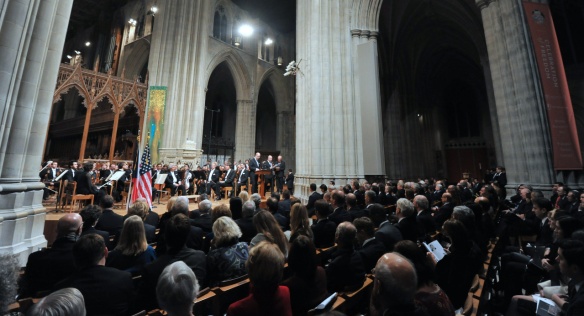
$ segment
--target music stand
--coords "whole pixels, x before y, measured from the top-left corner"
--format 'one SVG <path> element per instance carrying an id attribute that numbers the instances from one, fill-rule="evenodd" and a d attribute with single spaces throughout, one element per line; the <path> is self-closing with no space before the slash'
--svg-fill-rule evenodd
<path id="1" fill-rule="evenodd" d="M 62 185 L 61 181 L 63 178 L 63 176 L 69 172 L 68 168 L 67 170 L 65 170 L 58 176 L 52 181 L 55 182 L 59 182 L 59 190 L 57 191 L 53 190 L 56 194 L 57 195 L 55 207 L 55 212 L 59 213 L 59 207 L 60 201 L 61 195 L 60 197 L 61 189 L 61 185 Z"/>
<path id="2" fill-rule="evenodd" d="M 166 179 L 168 175 L 169 174 L 159 174 L 157 177 L 155 182 L 154 185 L 162 185 L 164 184 Z M 156 192 L 158 193 L 158 202 L 159 206 L 161 204 L 160 201 L 161 192 L 163 192 L 163 190 L 158 190 L 157 188 Z"/>

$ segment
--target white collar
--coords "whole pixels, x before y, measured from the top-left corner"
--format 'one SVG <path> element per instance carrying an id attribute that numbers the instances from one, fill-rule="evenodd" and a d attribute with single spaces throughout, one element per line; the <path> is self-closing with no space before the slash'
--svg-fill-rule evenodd
<path id="1" fill-rule="evenodd" d="M 363 247 L 369 242 L 375 239 L 375 237 L 374 237 L 367 239 L 363 242 L 362 247 Z"/>

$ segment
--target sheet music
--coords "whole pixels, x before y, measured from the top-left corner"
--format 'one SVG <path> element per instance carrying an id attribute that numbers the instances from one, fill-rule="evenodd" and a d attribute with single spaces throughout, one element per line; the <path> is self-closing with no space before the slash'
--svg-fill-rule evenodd
<path id="1" fill-rule="evenodd" d="M 110 180 L 113 181 L 119 181 L 119 179 L 126 173 L 123 170 L 119 170 L 117 171 L 111 176 Z"/>
<path id="2" fill-rule="evenodd" d="M 168 175 L 169 174 L 159 174 L 156 179 L 155 184 L 164 184 L 166 179 Z"/>

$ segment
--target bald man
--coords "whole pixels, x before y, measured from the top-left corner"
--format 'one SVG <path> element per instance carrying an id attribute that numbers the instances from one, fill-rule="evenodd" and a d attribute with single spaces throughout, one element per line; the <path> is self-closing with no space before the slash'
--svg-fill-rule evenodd
<path id="1" fill-rule="evenodd" d="M 65 215 L 59 219 L 57 226 L 57 238 L 50 248 L 46 248 L 40 251 L 34 252 L 29 255 L 25 274 L 22 280 L 22 285 L 20 289 L 21 297 L 35 297 L 38 292 L 51 290 L 54 285 L 59 281 L 71 275 L 75 270 L 74 260 L 72 250 L 75 243 L 81 234 L 83 222 L 80 215 L 71 213 Z"/>
<path id="2" fill-rule="evenodd" d="M 417 288 L 417 277 L 416 272 L 411 262 L 402 256 L 396 253 L 387 253 L 380 258 L 375 267 L 375 278 L 371 296 L 370 307 L 371 315 L 376 316 L 386 315 L 390 311 L 392 315 L 414 315 L 419 316 L 425 314 L 414 306 L 414 298 Z"/>

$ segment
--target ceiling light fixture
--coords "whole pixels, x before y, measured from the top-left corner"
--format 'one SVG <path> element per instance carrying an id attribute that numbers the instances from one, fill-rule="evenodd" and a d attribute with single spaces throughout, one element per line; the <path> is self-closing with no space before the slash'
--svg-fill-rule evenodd
<path id="1" fill-rule="evenodd" d="M 68 58 L 66 59 L 70 59 L 74 58 L 70 55 L 65 56 Z"/>
<path id="2" fill-rule="evenodd" d="M 253 34 L 254 30 L 251 26 L 247 24 L 243 24 L 243 25 L 239 27 L 238 31 L 242 36 L 247 37 L 251 36 Z"/>
<path id="3" fill-rule="evenodd" d="M 73 51 L 77 54 L 75 55 L 80 55 L 81 53 L 81 52 L 77 50 Z"/>
<path id="4" fill-rule="evenodd" d="M 131 18 L 128 22 L 130 25 L 135 26 L 137 25 L 137 21 L 135 19 Z"/>
<path id="5" fill-rule="evenodd" d="M 269 38 L 268 37 L 265 41 L 265 45 L 271 45 L 273 42 L 273 40 Z"/>
<path id="6" fill-rule="evenodd" d="M 90 45 L 91 47 L 91 42 L 87 41 L 85 44 L 85 46 L 89 47 Z"/>

